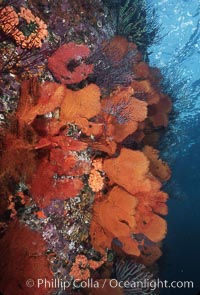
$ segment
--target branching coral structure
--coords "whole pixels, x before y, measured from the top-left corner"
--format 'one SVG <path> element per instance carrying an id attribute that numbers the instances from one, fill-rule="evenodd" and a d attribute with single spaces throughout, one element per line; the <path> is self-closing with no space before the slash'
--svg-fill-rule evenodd
<path id="1" fill-rule="evenodd" d="M 45 277 L 80 282 L 92 278 L 101 286 L 104 278 L 108 280 L 100 294 L 122 294 L 123 290 L 116 288 L 115 293 L 110 289 L 109 282 L 115 269 L 116 280 L 126 279 L 127 272 L 136 278 L 151 278 L 151 273 L 144 271 L 145 266 L 153 266 L 162 254 L 161 246 L 167 232 L 167 223 L 164 217 L 168 211 L 167 205 L 168 195 L 162 191 L 162 184 L 170 179 L 171 173 L 169 166 L 159 158 L 159 152 L 154 145 L 159 137 L 159 130 L 167 126 L 171 105 L 171 99 L 163 93 L 160 85 L 161 75 L 158 69 L 152 68 L 145 62 L 136 44 L 121 36 L 116 36 L 93 46 L 73 42 L 57 42 L 53 53 L 47 56 L 48 64 L 45 75 L 30 77 L 28 79 L 18 78 L 20 88 L 16 110 L 8 114 L 1 127 L 0 148 L 0 174 L 2 211 L 0 215 L 2 224 L 9 224 L 0 243 L 5 243 L 3 250 L 6 259 L 15 248 L 18 257 L 11 256 L 15 264 L 7 261 L 8 274 L 0 282 L 0 288 L 6 295 L 11 293 L 7 280 L 13 276 L 13 271 L 20 269 L 20 278 L 13 280 L 19 295 L 26 294 L 19 280 L 23 280 L 23 270 L 18 265 L 21 258 L 27 273 L 35 279 L 36 273 Z M 40 49 L 43 41 L 47 36 L 47 25 L 30 9 L 20 3 L 20 11 L 8 5 L 0 10 L 0 26 L 5 35 L 13 38 L 16 44 L 29 50 Z M 83 294 L 98 294 L 99 290 L 88 287 Z M 81 6 L 84 15 L 87 10 L 81 1 L 77 1 L 73 9 Z M 12 239 L 9 244 L 10 234 L 19 239 L 15 247 Z M 124 270 L 121 262 L 114 264 L 118 256 L 125 261 Z M 35 260 L 27 255 L 28 248 L 32 251 L 29 255 L 37 255 Z M 39 294 L 46 295 L 48 290 L 41 289 Z M 69 294 L 76 294 L 76 290 L 69 288 Z M 63 5 L 70 9 L 72 3 Z M 18 242 L 21 237 L 23 242 L 21 247 Z M 57 285 L 55 292 L 61 291 Z M 136 294 L 146 294 L 138 290 Z M 104 4 L 99 0 L 99 7 Z M 28 236 L 30 240 L 23 241 Z M 41 270 L 37 266 L 41 263 Z M 2 264 L 3 271 L 6 264 Z M 52 32 L 51 38 L 55 38 Z"/>

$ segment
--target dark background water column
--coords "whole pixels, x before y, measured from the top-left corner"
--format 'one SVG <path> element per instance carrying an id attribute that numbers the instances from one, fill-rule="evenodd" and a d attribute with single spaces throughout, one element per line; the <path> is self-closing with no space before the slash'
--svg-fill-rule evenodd
<path id="1" fill-rule="evenodd" d="M 168 82 L 167 91 L 173 94 L 174 112 L 168 130 L 162 140 L 161 146 L 162 156 L 171 166 L 173 172 L 171 181 L 166 185 L 165 190 L 169 192 L 170 196 L 169 204 L 169 214 L 167 218 L 168 224 L 168 234 L 163 244 L 163 257 L 159 260 L 160 272 L 160 277 L 162 280 L 175 281 L 194 281 L 194 289 L 190 288 L 162 289 L 161 295 L 194 295 L 200 293 L 200 2 L 195 0 L 188 1 L 180 0 L 149 0 L 150 5 L 157 9 L 158 21 L 162 28 L 161 32 L 162 38 L 160 44 L 156 44 L 149 49 L 150 54 L 150 64 L 160 68 L 165 78 L 165 82 Z"/>

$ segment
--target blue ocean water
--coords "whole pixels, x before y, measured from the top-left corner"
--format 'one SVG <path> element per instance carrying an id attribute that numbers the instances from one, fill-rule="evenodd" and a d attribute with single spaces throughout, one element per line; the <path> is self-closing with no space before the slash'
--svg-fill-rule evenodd
<path id="1" fill-rule="evenodd" d="M 164 136 L 161 146 L 162 155 L 170 164 L 173 172 L 171 181 L 164 188 L 170 193 L 168 223 L 168 234 L 163 245 L 163 250 L 164 254 L 159 263 L 161 279 L 171 281 L 194 281 L 194 289 L 190 288 L 162 289 L 161 295 L 197 295 L 200 290 L 200 1 L 196 0 L 148 0 L 151 6 L 157 10 L 158 21 L 162 28 L 161 33 L 162 37 L 160 43 L 154 45 L 149 49 L 150 55 L 150 64 L 160 68 L 164 76 L 168 91 L 173 93 L 173 97 L 174 109 L 168 130 Z"/>

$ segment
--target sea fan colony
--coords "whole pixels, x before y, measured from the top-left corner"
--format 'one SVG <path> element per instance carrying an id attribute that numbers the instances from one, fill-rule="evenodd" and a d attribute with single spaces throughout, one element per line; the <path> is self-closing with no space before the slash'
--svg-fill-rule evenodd
<path id="1" fill-rule="evenodd" d="M 114 265 L 116 277 L 118 281 L 122 282 L 126 282 L 130 283 L 124 290 L 124 294 L 145 295 L 149 294 L 154 294 L 154 288 L 151 288 L 149 284 L 145 286 L 145 282 L 149 282 L 153 285 L 153 273 L 149 272 L 147 268 L 142 264 L 140 264 L 130 259 L 121 259 L 117 258 Z M 131 288 L 131 284 L 132 282 L 132 286 Z"/>
<path id="2" fill-rule="evenodd" d="M 159 152 L 156 148 L 159 138 L 160 130 L 167 126 L 171 105 L 170 98 L 162 92 L 160 85 L 161 76 L 159 70 L 148 66 L 135 43 L 129 41 L 123 36 L 109 36 L 112 31 L 111 19 L 103 2 L 95 0 L 96 6 L 89 1 L 66 1 L 62 0 L 58 9 L 53 1 L 30 2 L 30 8 L 20 1 L 3 6 L 0 12 L 2 36 L 1 50 L 3 55 L 1 63 L 2 70 L 1 85 L 1 110 L 2 116 L 1 129 L 0 172 L 1 195 L 1 238 L 0 243 L 4 253 L 1 265 L 0 291 L 4 294 L 48 294 L 49 289 L 26 286 L 26 279 L 44 277 L 50 280 L 54 278 L 70 281 L 84 281 L 92 277 L 101 287 L 105 277 L 108 281 L 101 290 L 101 294 L 127 294 L 130 290 L 118 288 L 113 290 L 108 283 L 114 273 L 117 280 L 127 280 L 128 273 L 135 279 L 154 278 L 147 268 L 151 266 L 151 272 L 161 255 L 161 244 L 167 232 L 167 225 L 164 217 L 167 213 L 167 194 L 161 190 L 162 184 L 170 178 L 170 167 L 159 158 Z M 87 289 L 79 290 L 78 294 L 100 294 L 89 285 Z M 77 294 L 76 288 L 71 284 L 63 294 Z M 154 294 L 148 290 L 136 289 L 131 294 Z M 11 61 L 5 51 L 6 45 L 15 58 Z M 51 294 L 59 294 L 62 290 L 57 285 Z M 52 21 L 51 11 L 56 18 Z M 72 31 L 65 31 L 70 26 Z M 20 12 L 16 9 L 19 4 Z M 12 279 L 12 286 L 8 283 Z M 91 30 L 93 35 L 89 37 Z"/>

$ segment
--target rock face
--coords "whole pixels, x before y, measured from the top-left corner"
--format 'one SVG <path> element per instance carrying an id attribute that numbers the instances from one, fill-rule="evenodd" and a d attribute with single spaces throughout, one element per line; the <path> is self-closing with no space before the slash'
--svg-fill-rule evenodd
<path id="1" fill-rule="evenodd" d="M 35 295 L 33 294 L 44 295 L 49 294 L 50 289 L 46 288 L 43 286 L 37 287 L 37 280 L 40 278 L 45 278 L 50 282 L 53 278 L 49 270 L 48 262 L 45 256 L 45 243 L 39 233 L 35 232 L 31 230 L 27 227 L 17 222 L 13 222 L 9 227 L 4 237 L 0 241 L 1 256 L 0 267 L 0 291 L 5 295 Z M 30 287 L 27 287 L 29 283 Z"/>

